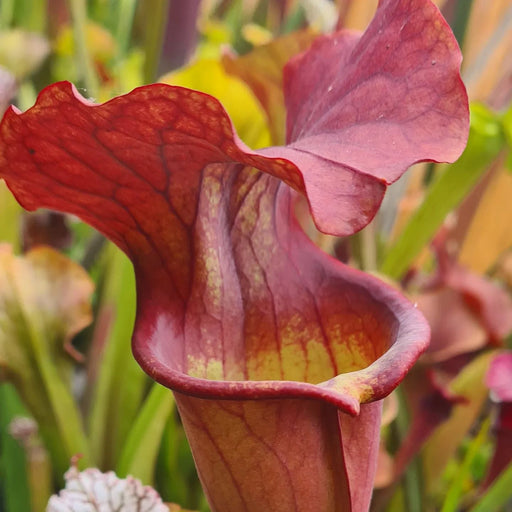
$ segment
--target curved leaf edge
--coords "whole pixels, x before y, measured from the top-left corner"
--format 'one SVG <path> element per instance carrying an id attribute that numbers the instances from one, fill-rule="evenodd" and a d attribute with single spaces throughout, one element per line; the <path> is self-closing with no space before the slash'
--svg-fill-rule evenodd
<path id="1" fill-rule="evenodd" d="M 111 99 L 102 103 L 96 103 L 82 95 L 74 84 L 68 81 L 60 81 L 47 86 L 40 91 L 33 106 L 23 112 L 13 105 L 9 106 L 0 122 L 0 131 L 4 131 L 4 126 L 13 123 L 17 117 L 33 113 L 55 101 L 55 98 L 72 96 L 74 100 L 85 106 L 96 109 L 115 103 L 120 99 L 135 96 L 140 92 L 158 87 L 162 91 L 166 91 L 169 95 L 174 91 L 184 91 L 206 99 L 211 104 L 215 104 L 222 118 L 228 122 L 230 127 L 227 135 L 233 148 L 239 154 L 229 155 L 230 159 L 211 163 L 236 163 L 250 165 L 267 174 L 272 174 L 306 198 L 316 226 L 323 233 L 336 236 L 348 236 L 365 227 L 375 216 L 383 199 L 386 188 L 385 180 L 338 162 L 288 146 L 272 146 L 253 151 L 239 137 L 229 115 L 220 101 L 209 94 L 179 86 L 157 83 L 137 87 L 128 93 Z M 362 214 L 362 221 L 358 221 L 339 215 L 328 221 L 326 213 L 319 209 L 321 202 L 314 184 L 305 179 L 305 174 L 294 160 L 301 160 L 302 165 L 317 166 L 335 166 L 345 177 L 356 176 L 367 189 L 375 192 L 376 197 L 371 210 Z M 21 206 L 28 211 L 34 211 L 42 205 L 33 202 L 24 195 L 20 195 L 6 180 L 7 186 Z"/>

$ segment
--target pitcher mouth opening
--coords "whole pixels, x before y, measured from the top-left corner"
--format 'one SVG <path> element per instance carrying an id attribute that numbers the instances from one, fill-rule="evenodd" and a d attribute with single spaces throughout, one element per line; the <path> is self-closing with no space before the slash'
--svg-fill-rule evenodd
<path id="1" fill-rule="evenodd" d="M 368 328 L 365 334 L 364 345 L 365 351 L 356 352 L 360 344 L 350 344 L 356 337 L 341 339 L 346 344 L 330 342 L 329 348 L 340 363 L 320 365 L 323 360 L 331 362 L 336 359 L 299 360 L 305 353 L 300 344 L 290 349 L 291 358 L 284 360 L 283 353 L 273 354 L 284 364 L 319 364 L 316 379 L 297 378 L 292 371 L 267 364 L 266 353 L 255 353 L 253 357 L 260 357 L 258 371 L 254 371 L 246 358 L 235 362 L 237 367 L 228 367 L 230 354 L 220 353 L 220 357 L 209 360 L 186 352 L 187 344 L 176 330 L 173 318 L 163 313 L 156 315 L 150 327 L 146 315 L 140 315 L 135 330 L 133 349 L 136 358 L 144 370 L 153 378 L 163 385 L 177 392 L 202 398 L 246 400 L 272 398 L 308 398 L 324 400 L 352 415 L 358 414 L 361 403 L 374 401 L 385 397 L 401 382 L 410 367 L 427 347 L 430 333 L 428 325 L 420 312 L 406 299 L 393 289 L 373 277 L 347 268 L 349 275 L 355 272 L 358 280 L 363 278 L 363 283 L 354 289 L 373 303 L 372 307 L 365 306 L 367 311 L 365 324 Z M 351 354 L 350 364 L 342 365 L 347 361 L 345 354 Z"/>

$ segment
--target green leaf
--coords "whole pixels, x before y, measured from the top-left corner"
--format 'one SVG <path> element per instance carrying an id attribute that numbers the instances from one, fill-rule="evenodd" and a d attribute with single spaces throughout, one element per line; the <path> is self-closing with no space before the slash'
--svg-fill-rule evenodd
<path id="1" fill-rule="evenodd" d="M 469 512 L 502 512 L 505 505 L 512 502 L 512 463 L 507 467 L 494 482 L 492 486 L 485 492 L 479 502 L 475 506 L 471 508 Z"/>
<path id="2" fill-rule="evenodd" d="M 204 498 L 195 468 L 192 455 L 183 428 L 176 414 L 171 414 L 164 431 L 157 464 L 156 484 L 161 491 L 165 501 L 187 504 L 191 508 L 203 508 L 201 504 Z"/>
<path id="3" fill-rule="evenodd" d="M 174 407 L 174 399 L 170 390 L 158 384 L 154 383 L 141 411 L 131 430 L 120 457 L 116 472 L 122 478 L 129 474 L 138 478 L 145 484 L 152 485 L 158 452 L 166 424 Z"/>
<path id="4" fill-rule="evenodd" d="M 13 418 L 17 416 L 26 414 L 26 410 L 19 399 L 15 390 L 10 384 L 0 384 L 0 445 L 2 448 L 0 452 L 0 495 L 4 500 L 3 504 L 6 511 L 10 512 L 30 510 L 30 498 L 25 461 L 25 454 L 23 449 L 20 445 L 9 433 L 8 428 Z M 0 510 L 4 510 L 1 501 L 0 503 Z"/>
<path id="5" fill-rule="evenodd" d="M 93 371 L 98 374 L 92 398 L 92 407 L 89 419 L 89 429 L 92 453 L 100 468 L 110 468 L 115 466 L 140 407 L 143 395 L 147 387 L 148 379 L 134 359 L 130 347 L 135 315 L 135 280 L 132 265 L 128 259 L 117 247 L 110 245 L 106 251 L 103 267 L 105 277 L 100 294 L 98 317 L 94 345 L 104 346 L 104 351 L 98 356 L 99 349 L 91 353 L 91 357 L 99 358 L 93 365 Z"/>
<path id="6" fill-rule="evenodd" d="M 485 351 L 479 355 L 466 365 L 450 383 L 448 389 L 453 396 L 460 396 L 466 399 L 465 403 L 457 404 L 452 410 L 450 417 L 437 428 L 426 443 L 422 451 L 423 483 L 428 494 L 435 492 L 439 489 L 439 482 L 450 460 L 455 456 L 460 444 L 482 413 L 482 409 L 488 397 L 488 390 L 484 383 L 484 378 L 491 360 L 496 353 L 492 351 Z"/>
<path id="7" fill-rule="evenodd" d="M 504 147 L 505 141 L 501 121 L 498 116 L 482 105 L 473 104 L 471 108 L 471 125 L 467 148 L 457 162 L 447 167 L 431 186 L 423 202 L 413 215 L 394 245 L 389 249 L 381 266 L 381 272 L 395 279 L 401 278 L 415 258 L 433 237 L 443 222 L 447 214 L 460 204 L 482 176 Z"/>
<path id="8" fill-rule="evenodd" d="M 8 29 L 11 25 L 14 16 L 15 4 L 15 0 L 3 0 L 0 4 L 0 29 L 4 30 Z"/>
<path id="9" fill-rule="evenodd" d="M 487 439 L 490 423 L 487 417 L 477 435 L 471 441 L 463 461 L 459 467 L 452 482 L 451 483 L 446 495 L 441 512 L 457 512 L 459 509 L 459 502 L 462 495 L 464 482 L 471 476 L 471 467 L 473 462 L 478 455 Z"/>

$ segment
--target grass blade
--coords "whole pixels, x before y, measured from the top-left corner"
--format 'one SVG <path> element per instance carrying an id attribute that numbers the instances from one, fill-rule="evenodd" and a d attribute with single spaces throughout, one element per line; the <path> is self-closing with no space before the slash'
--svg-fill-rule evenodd
<path id="1" fill-rule="evenodd" d="M 505 505 L 512 502 L 512 464 L 510 464 L 500 475 L 493 484 L 483 495 L 479 502 L 475 506 L 471 508 L 469 512 L 502 512 Z"/>
<path id="2" fill-rule="evenodd" d="M 139 415 L 131 430 L 120 457 L 116 472 L 121 478 L 130 474 L 140 479 L 146 484 L 152 484 L 157 457 L 165 427 L 169 417 L 174 407 L 174 399 L 170 390 L 157 383 L 154 383 Z"/>
<path id="3" fill-rule="evenodd" d="M 395 279 L 400 279 L 409 267 L 414 259 L 433 237 L 443 222 L 447 214 L 460 204 L 505 146 L 505 141 L 500 118 L 484 107 L 479 105 L 474 105 L 471 112 L 471 128 L 467 148 L 457 162 L 447 167 L 441 175 L 430 188 L 423 202 L 413 215 L 394 245 L 389 249 L 381 266 L 381 272 Z"/>

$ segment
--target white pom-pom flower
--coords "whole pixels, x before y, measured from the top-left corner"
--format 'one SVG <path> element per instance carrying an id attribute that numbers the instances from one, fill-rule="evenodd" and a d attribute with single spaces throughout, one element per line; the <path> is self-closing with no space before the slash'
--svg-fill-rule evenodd
<path id="1" fill-rule="evenodd" d="M 143 485 L 141 481 L 130 476 L 125 479 L 120 479 L 112 472 L 103 473 L 94 467 L 81 472 L 74 466 L 65 473 L 66 486 L 59 494 L 51 497 L 45 512 L 169 512 L 169 508 L 163 503 L 158 493 L 151 487 Z"/>

